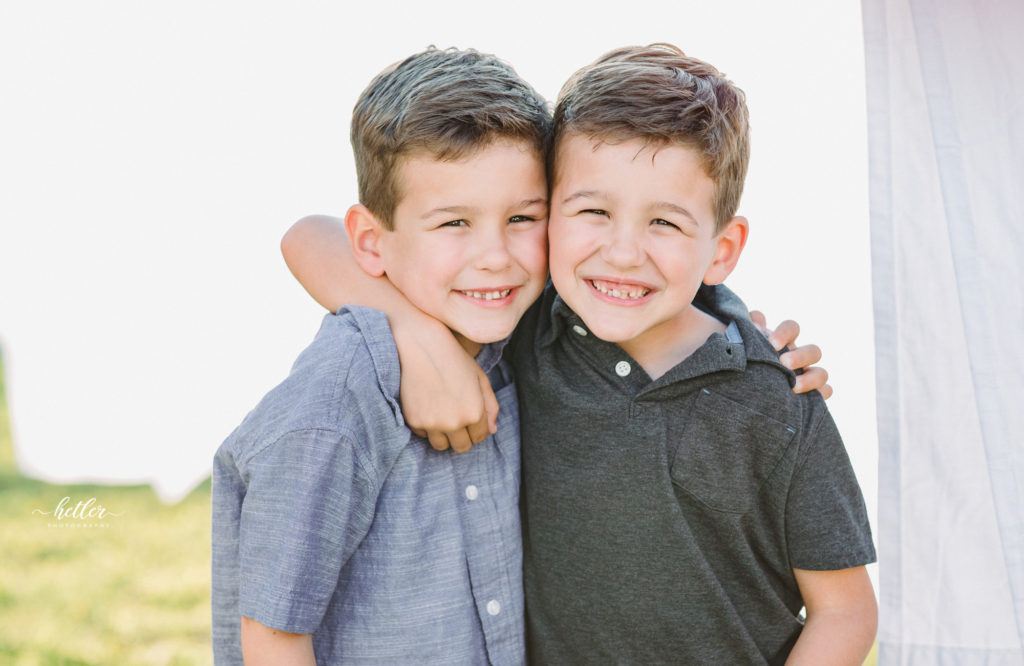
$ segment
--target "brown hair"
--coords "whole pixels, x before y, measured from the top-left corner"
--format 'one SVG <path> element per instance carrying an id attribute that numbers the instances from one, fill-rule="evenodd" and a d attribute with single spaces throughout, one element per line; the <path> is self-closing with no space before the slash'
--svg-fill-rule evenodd
<path id="1" fill-rule="evenodd" d="M 473 50 L 439 49 L 430 47 L 379 73 L 362 93 L 354 108 L 351 126 L 351 139 L 355 157 L 360 202 L 373 212 L 387 229 L 393 229 L 393 213 L 402 195 L 397 175 L 402 159 L 412 154 L 425 153 L 438 160 L 458 159 L 501 138 L 523 141 L 535 149 L 540 160 L 546 156 L 551 134 L 550 114 L 546 101 L 507 64 L 494 56 Z"/>
<path id="2" fill-rule="evenodd" d="M 655 146 L 680 145 L 694 149 L 699 153 L 705 173 L 714 183 L 713 207 L 717 233 L 735 215 L 741 196 L 749 158 L 749 122 L 744 93 L 713 66 L 685 54 L 670 43 L 620 48 L 607 53 L 574 74 L 560 91 L 554 114 L 554 131 L 556 146 L 549 159 L 554 161 L 558 142 L 568 134 L 580 134 L 600 141 L 617 142 L 640 138 Z M 551 164 L 550 177 L 554 178 L 556 165 Z"/>

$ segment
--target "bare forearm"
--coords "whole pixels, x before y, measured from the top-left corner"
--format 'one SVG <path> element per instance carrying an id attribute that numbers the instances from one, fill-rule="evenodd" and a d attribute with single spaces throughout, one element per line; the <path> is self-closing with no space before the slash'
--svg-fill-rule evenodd
<path id="1" fill-rule="evenodd" d="M 788 666 L 813 665 L 841 665 L 860 666 L 870 651 L 875 637 L 875 623 L 858 613 L 837 611 L 820 613 L 808 618 L 800 637 L 786 662 Z"/>
<path id="2" fill-rule="evenodd" d="M 311 634 L 298 634 L 272 629 L 250 618 L 241 617 L 241 641 L 243 657 L 246 666 L 316 666 Z"/>
<path id="3" fill-rule="evenodd" d="M 281 249 L 287 265 L 295 277 L 318 303 L 334 313 L 345 304 L 371 307 L 381 310 L 391 318 L 414 317 L 428 318 L 400 293 L 386 277 L 374 277 L 362 270 L 354 258 L 343 219 L 314 214 L 301 219 L 288 230 L 282 240 Z"/>
<path id="4" fill-rule="evenodd" d="M 877 629 L 877 604 L 872 585 L 864 566 L 831 571 L 793 570 L 806 606 L 807 618 L 804 628 L 787 661 L 788 665 L 841 665 L 860 666 L 871 649 Z"/>

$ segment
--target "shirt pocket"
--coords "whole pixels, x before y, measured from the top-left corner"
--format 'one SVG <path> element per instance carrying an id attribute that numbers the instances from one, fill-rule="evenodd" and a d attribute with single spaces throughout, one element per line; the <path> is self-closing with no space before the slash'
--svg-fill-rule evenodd
<path id="1" fill-rule="evenodd" d="M 740 514 L 750 512 L 760 490 L 795 437 L 798 429 L 709 390 L 702 389 L 670 463 L 671 481 L 686 493 L 712 510 Z"/>

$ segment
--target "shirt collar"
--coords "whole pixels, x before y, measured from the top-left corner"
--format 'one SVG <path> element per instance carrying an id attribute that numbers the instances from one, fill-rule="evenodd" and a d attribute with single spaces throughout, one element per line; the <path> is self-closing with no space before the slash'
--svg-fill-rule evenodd
<path id="1" fill-rule="evenodd" d="M 555 291 L 553 285 L 549 282 L 546 288 L 551 290 L 554 295 L 551 307 L 551 326 L 541 337 L 539 342 L 543 346 L 550 346 L 568 328 L 574 326 L 585 326 L 580 318 Z"/>
<path id="2" fill-rule="evenodd" d="M 377 375 L 377 379 L 398 420 L 402 422 L 401 412 L 398 400 L 400 388 L 400 365 L 391 328 L 384 313 L 371 308 L 356 306 L 344 306 L 336 313 L 340 316 L 348 314 L 357 325 L 366 342 Z M 502 358 L 502 352 L 509 338 L 482 346 L 475 359 L 478 364 L 489 377 Z"/>
<path id="3" fill-rule="evenodd" d="M 779 362 L 777 353 L 767 339 L 750 319 L 747 307 L 735 293 L 723 285 L 702 285 L 693 301 L 695 306 L 729 325 L 724 335 L 711 336 L 704 347 L 698 349 L 695 355 L 711 354 L 718 359 L 726 358 L 724 369 L 734 369 L 742 371 L 750 361 L 767 363 L 776 367 L 785 373 L 791 384 L 795 382 L 795 374 Z M 551 327 L 540 339 L 541 346 L 549 346 L 564 333 L 576 326 L 586 326 L 579 317 L 556 293 L 551 304 Z M 553 289 L 549 282 L 548 288 Z"/>
<path id="4" fill-rule="evenodd" d="M 496 342 L 483 344 L 475 359 L 478 364 L 485 373 L 490 373 L 501 360 L 504 348 L 508 342 L 509 338 Z"/>
<path id="5" fill-rule="evenodd" d="M 694 305 L 723 321 L 730 322 L 733 333 L 726 331 L 726 339 L 732 342 L 740 341 L 732 337 L 738 335 L 742 342 L 745 355 L 748 361 L 764 362 L 778 366 L 793 374 L 778 362 L 778 353 L 752 321 L 747 307 L 737 295 L 724 285 L 701 285 L 694 300 Z"/>

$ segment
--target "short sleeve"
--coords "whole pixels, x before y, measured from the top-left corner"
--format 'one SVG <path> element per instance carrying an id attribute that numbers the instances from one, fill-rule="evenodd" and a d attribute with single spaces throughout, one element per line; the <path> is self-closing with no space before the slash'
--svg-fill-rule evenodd
<path id="1" fill-rule="evenodd" d="M 791 485 L 786 507 L 786 533 L 790 562 L 793 568 L 823 571 L 836 570 L 859 566 L 875 561 L 876 557 L 864 501 L 849 458 L 831 416 L 824 408 L 817 424 L 804 442 Z"/>
<path id="2" fill-rule="evenodd" d="M 272 628 L 297 633 L 312 633 L 319 625 L 336 590 L 341 569 L 366 534 L 372 521 L 377 486 L 365 473 L 350 438 L 330 430 L 309 429 L 288 433 L 253 457 L 247 466 L 250 477 L 241 512 L 239 538 L 240 584 L 240 613 Z"/>

